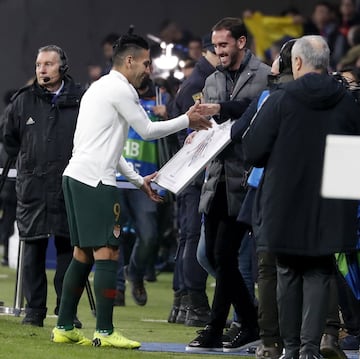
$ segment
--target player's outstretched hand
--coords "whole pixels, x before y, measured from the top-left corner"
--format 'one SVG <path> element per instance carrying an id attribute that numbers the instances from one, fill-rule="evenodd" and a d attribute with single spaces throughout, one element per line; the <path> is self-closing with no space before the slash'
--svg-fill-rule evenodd
<path id="1" fill-rule="evenodd" d="M 151 181 L 157 174 L 157 172 L 155 172 L 151 174 L 144 177 L 144 182 L 140 189 L 147 194 L 150 199 L 158 203 L 163 202 L 163 197 L 158 194 L 156 190 L 152 189 L 151 185 Z"/>
<path id="2" fill-rule="evenodd" d="M 197 131 L 202 130 L 207 130 L 207 129 L 212 127 L 212 123 L 204 116 L 199 112 L 199 107 L 200 103 L 198 101 L 194 104 L 196 105 L 191 106 L 187 112 L 186 113 L 189 118 L 189 127 Z"/>
<path id="3" fill-rule="evenodd" d="M 198 107 L 198 111 L 201 115 L 206 116 L 212 116 L 220 113 L 220 104 L 214 103 L 200 103 Z"/>

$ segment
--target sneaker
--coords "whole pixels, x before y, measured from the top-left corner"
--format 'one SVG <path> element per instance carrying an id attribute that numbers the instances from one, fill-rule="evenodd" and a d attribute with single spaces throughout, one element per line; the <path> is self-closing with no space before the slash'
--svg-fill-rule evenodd
<path id="1" fill-rule="evenodd" d="M 236 336 L 238 335 L 241 330 L 241 324 L 237 322 L 232 322 L 229 328 L 223 335 L 222 337 L 222 341 L 223 345 L 226 344 L 231 343 Z"/>
<path id="2" fill-rule="evenodd" d="M 283 349 L 283 345 L 280 343 L 277 343 L 277 342 L 270 346 L 266 346 L 262 343 L 256 348 L 255 355 L 256 359 L 279 359 L 282 354 Z"/>
<path id="3" fill-rule="evenodd" d="M 221 334 L 215 333 L 212 327 L 208 325 L 203 330 L 197 331 L 199 335 L 192 341 L 186 346 L 185 350 L 189 352 L 202 352 L 209 351 L 222 352 L 223 348 L 221 340 Z"/>
<path id="4" fill-rule="evenodd" d="M 85 337 L 77 328 L 72 328 L 74 329 L 65 331 L 67 330 L 60 329 L 55 327 L 52 331 L 51 337 L 51 341 L 52 341 L 56 343 L 67 343 L 81 345 L 87 346 L 91 346 L 92 344 L 91 340 Z"/>
<path id="5" fill-rule="evenodd" d="M 103 347 L 107 346 L 125 349 L 137 349 L 142 345 L 139 342 L 128 339 L 120 334 L 120 333 L 114 331 L 112 334 L 108 335 L 104 335 L 100 333 L 96 330 L 93 337 L 92 344 L 93 346 L 98 347 L 102 346 Z"/>
<path id="6" fill-rule="evenodd" d="M 348 335 L 346 336 L 340 340 L 339 344 L 341 349 L 344 350 L 359 350 L 360 340 L 359 336 L 349 335 Z"/>
<path id="7" fill-rule="evenodd" d="M 231 342 L 226 342 L 228 343 L 223 344 L 223 351 L 226 352 L 236 352 L 240 350 L 243 346 L 259 339 L 258 331 L 254 329 L 250 329 L 244 328 L 246 329 L 241 329 L 239 333 L 235 336 Z"/>
<path id="8" fill-rule="evenodd" d="M 327 359 L 347 359 L 346 355 L 341 348 L 340 349 L 339 342 L 337 336 L 330 334 L 323 334 L 320 345 L 320 352 L 323 357 Z"/>

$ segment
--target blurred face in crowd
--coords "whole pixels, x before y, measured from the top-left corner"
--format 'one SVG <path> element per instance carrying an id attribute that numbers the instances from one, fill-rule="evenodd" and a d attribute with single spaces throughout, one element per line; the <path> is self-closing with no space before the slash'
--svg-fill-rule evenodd
<path id="1" fill-rule="evenodd" d="M 46 88 L 51 92 L 56 91 L 60 86 L 62 82 L 62 78 L 59 69 L 61 65 L 60 55 L 55 51 L 43 51 L 38 54 L 36 61 L 36 74 L 37 82 L 42 86 Z"/>
<path id="2" fill-rule="evenodd" d="M 113 51 L 113 45 L 109 43 L 104 43 L 103 48 L 103 53 L 106 60 L 110 61 L 112 59 Z"/>
<path id="3" fill-rule="evenodd" d="M 200 59 L 202 55 L 202 43 L 199 41 L 190 41 L 188 45 L 188 55 L 191 59 L 196 60 Z"/>
<path id="4" fill-rule="evenodd" d="M 351 19 L 354 15 L 356 12 L 356 8 L 355 4 L 353 0 L 342 0 L 340 6 L 340 12 L 343 17 L 347 19 Z"/>
<path id="5" fill-rule="evenodd" d="M 333 19 L 331 10 L 326 6 L 321 4 L 320 4 L 315 7 L 313 14 L 312 19 L 316 26 L 320 29 L 327 24 L 333 20 L 331 19 Z"/>
<path id="6" fill-rule="evenodd" d="M 235 70 L 239 69 L 241 63 L 244 56 L 244 50 L 246 43 L 246 37 L 242 36 L 238 39 L 233 38 L 230 31 L 225 29 L 213 31 L 212 36 L 212 42 L 214 46 L 216 54 L 218 55 L 220 59 L 221 65 L 229 70 Z"/>

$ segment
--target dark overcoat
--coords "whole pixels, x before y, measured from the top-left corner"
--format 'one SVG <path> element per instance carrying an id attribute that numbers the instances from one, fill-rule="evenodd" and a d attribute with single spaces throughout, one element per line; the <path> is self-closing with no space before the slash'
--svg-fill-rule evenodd
<path id="1" fill-rule="evenodd" d="M 13 98 L 5 119 L 4 128 L 4 146 L 9 155 L 17 158 L 16 162 L 17 176 L 16 183 L 17 201 L 17 222 L 20 238 L 28 240 L 38 239 L 55 235 L 69 237 L 69 231 L 62 188 L 62 174 L 71 156 L 73 145 L 73 140 L 80 100 L 84 90 L 69 77 L 65 77 L 63 89 L 57 99 L 53 101 L 53 95 L 38 85 L 36 81 L 31 85 L 20 90 Z"/>
<path id="2" fill-rule="evenodd" d="M 253 223 L 258 249 L 279 253 L 310 256 L 319 256 L 348 250 L 354 247 L 356 240 L 356 221 L 357 201 L 322 198 L 320 194 L 326 136 L 330 134 L 360 135 L 360 108 L 346 88 L 330 76 L 311 73 L 280 87 L 278 91 L 272 93 L 259 111 L 243 138 L 243 148 L 246 160 L 258 167 L 265 167 L 264 176 L 259 186 L 254 205 Z"/>

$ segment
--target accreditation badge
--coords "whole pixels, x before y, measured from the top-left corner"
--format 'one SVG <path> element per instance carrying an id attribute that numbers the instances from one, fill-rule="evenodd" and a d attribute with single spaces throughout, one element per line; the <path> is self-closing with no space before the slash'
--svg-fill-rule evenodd
<path id="1" fill-rule="evenodd" d="M 202 97 L 202 93 L 200 92 L 193 94 L 192 97 L 194 101 L 194 102 L 199 101 L 201 102 Z"/>

